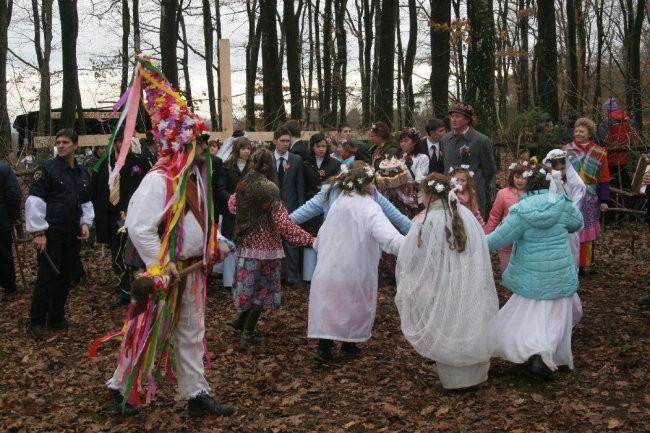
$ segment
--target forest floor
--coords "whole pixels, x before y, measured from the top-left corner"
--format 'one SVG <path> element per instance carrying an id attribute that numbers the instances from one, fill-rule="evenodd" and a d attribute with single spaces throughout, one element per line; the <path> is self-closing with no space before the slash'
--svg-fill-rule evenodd
<path id="1" fill-rule="evenodd" d="M 444 393 L 439 389 L 435 363 L 418 355 L 403 338 L 394 301 L 395 287 L 381 287 L 372 339 L 362 346 L 362 356 L 325 366 L 312 359 L 316 344 L 306 338 L 308 289 L 304 287 L 284 290 L 282 308 L 264 312 L 259 327 L 266 340 L 262 346 L 247 350 L 239 348 L 239 336 L 226 324 L 234 315 L 228 292 L 221 289 L 208 300 L 206 323 L 208 348 L 217 357 L 206 374 L 218 400 L 236 405 L 234 416 L 193 419 L 186 414 L 186 403 L 177 396 L 174 383 L 159 381 L 157 399 L 133 418 L 123 418 L 117 414 L 104 385 L 113 370 L 119 343 L 115 340 L 102 345 L 96 358 L 88 359 L 88 349 L 93 339 L 121 328 L 125 309 L 110 310 L 113 294 L 109 289 L 110 275 L 107 248 L 102 256 L 100 248 L 81 251 L 89 280 L 71 291 L 67 313 L 73 327 L 52 334 L 46 341 L 35 341 L 26 335 L 26 325 L 35 273 L 32 267 L 26 272 L 29 290 L 22 288 L 16 301 L 0 304 L 2 315 L 0 329 L 0 432 L 437 432 L 650 432 L 650 308 L 636 305 L 634 300 L 650 292 L 648 272 L 650 238 L 646 225 L 631 222 L 623 227 L 607 227 L 599 242 L 597 252 L 597 274 L 582 279 L 579 292 L 584 306 L 584 317 L 573 333 L 574 372 L 557 373 L 555 382 L 543 383 L 525 377 L 523 367 L 494 358 L 487 384 L 473 393 Z M 33 250 L 28 246 L 29 263 L 33 263 Z"/>

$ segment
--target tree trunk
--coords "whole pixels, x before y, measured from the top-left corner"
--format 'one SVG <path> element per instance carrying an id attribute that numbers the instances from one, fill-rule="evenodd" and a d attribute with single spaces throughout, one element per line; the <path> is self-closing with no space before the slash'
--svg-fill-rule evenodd
<path id="1" fill-rule="evenodd" d="M 206 74 L 208 93 L 208 97 L 210 116 L 211 130 L 215 131 L 219 129 L 216 107 L 216 97 L 214 87 L 214 77 L 213 73 L 214 57 L 214 45 L 211 7 L 210 0 L 202 0 L 203 25 L 204 35 L 204 47 Z"/>
<path id="2" fill-rule="evenodd" d="M 456 44 L 457 66 L 456 64 L 458 81 L 456 86 L 457 90 L 457 99 L 461 99 L 466 93 L 467 84 L 465 62 L 463 52 L 463 38 L 458 38 Z M 454 0 L 452 3 L 454 12 L 455 20 L 461 20 L 460 9 L 460 0 Z"/>
<path id="3" fill-rule="evenodd" d="M 314 42 L 314 32 L 312 24 L 314 17 L 312 1 L 307 1 L 306 27 L 308 30 L 309 58 L 308 66 L 307 89 L 307 103 L 305 108 L 307 112 L 306 117 L 308 122 L 311 122 L 310 116 L 313 105 L 313 89 L 314 67 L 314 58 L 317 54 Z"/>
<path id="4" fill-rule="evenodd" d="M 122 43 L 121 58 L 122 62 L 121 79 L 120 94 L 124 93 L 129 83 L 129 70 L 130 64 L 129 49 L 130 21 L 129 0 L 122 0 Z"/>
<path id="5" fill-rule="evenodd" d="M 528 14 L 526 13 L 521 16 L 518 27 L 522 54 L 518 58 L 519 89 L 518 96 L 518 107 L 520 111 L 528 110 L 530 106 L 529 89 L 529 59 L 528 55 L 529 49 L 528 38 L 529 27 L 530 29 Z M 520 10 L 527 9 L 530 7 L 530 0 L 519 0 L 519 6 Z"/>
<path id="6" fill-rule="evenodd" d="M 5 151 L 11 149 L 11 129 L 7 105 L 7 79 L 6 70 L 8 46 L 8 29 L 11 19 L 13 4 L 13 0 L 0 0 L 0 92 L 0 150 L 4 156 Z"/>
<path id="7" fill-rule="evenodd" d="M 433 116 L 437 118 L 446 118 L 449 104 L 449 95 L 448 91 L 449 83 L 450 57 L 450 35 L 451 13 L 451 0 L 430 0 L 431 16 L 429 24 L 430 30 L 431 62 L 431 71 L 429 79 L 431 90 Z"/>
<path id="8" fill-rule="evenodd" d="M 264 126 L 266 130 L 273 130 L 286 121 L 286 110 L 285 112 L 282 84 L 282 66 L 279 62 L 278 51 L 278 42 L 276 21 L 277 0 L 261 0 L 260 5 L 260 22 L 262 29 L 262 40 L 261 45 L 263 68 L 263 90 L 264 112 Z"/>
<path id="9" fill-rule="evenodd" d="M 218 41 L 222 39 L 221 15 L 220 0 L 215 0 L 215 25 L 217 40 Z M 221 76 L 221 68 L 219 62 L 221 53 L 220 52 L 219 44 L 217 44 L 217 50 L 216 54 L 218 62 L 216 69 L 215 67 L 217 73 L 216 80 L 219 84 L 217 94 L 217 100 L 221 103 L 222 99 Z M 215 108 L 215 115 L 216 121 L 213 126 L 213 130 L 221 130 L 223 125 L 221 104 Z M 214 54 L 213 54 L 212 65 L 214 68 Z M 212 42 L 213 53 L 214 53 L 214 41 Z M 212 89 L 214 89 L 214 77 L 213 82 Z"/>
<path id="10" fill-rule="evenodd" d="M 578 15 L 577 8 L 581 0 L 567 0 L 566 4 L 567 22 L 567 87 L 566 91 L 567 95 L 567 102 L 570 108 L 578 110 L 578 59 L 577 36 L 577 25 Z M 541 9 L 543 6 L 540 4 L 537 6 Z M 542 1 L 537 3 L 547 3 Z"/>
<path id="11" fill-rule="evenodd" d="M 404 98 L 402 88 L 404 53 L 401 35 L 401 31 L 396 31 L 397 47 L 396 53 L 397 57 L 397 75 L 396 79 L 397 87 L 394 100 L 395 100 L 397 113 L 395 123 L 396 129 L 401 127 L 403 124 L 403 111 L 402 102 Z M 396 29 L 401 29 L 399 10 L 396 16 Z"/>
<path id="12" fill-rule="evenodd" d="M 316 0 L 315 9 L 316 12 L 313 17 L 313 24 L 315 41 L 314 41 L 317 53 L 315 61 L 316 61 L 317 102 L 319 114 L 319 122 L 322 128 L 325 120 L 323 119 L 324 113 L 323 105 L 324 95 L 324 91 L 322 63 L 322 52 L 320 30 L 320 0 Z"/>
<path id="13" fill-rule="evenodd" d="M 331 98 L 332 94 L 332 51 L 333 47 L 332 32 L 332 0 L 325 0 L 324 7 L 324 13 L 322 25 L 323 43 L 322 69 L 323 81 L 323 88 L 321 104 L 320 108 L 321 112 L 321 123 L 323 127 L 330 128 L 333 126 Z"/>
<path id="14" fill-rule="evenodd" d="M 32 11 L 34 19 L 34 40 L 40 80 L 39 101 L 39 113 L 37 127 L 37 135 L 42 136 L 50 134 L 51 124 L 51 96 L 50 59 L 52 44 L 52 12 L 53 0 L 43 0 L 40 12 L 38 0 L 32 0 Z M 43 35 L 43 45 L 41 45 L 41 30 Z"/>
<path id="15" fill-rule="evenodd" d="M 141 36 L 139 14 L 139 0 L 133 0 L 133 29 L 134 47 L 134 51 L 137 55 L 141 53 Z"/>
<path id="16" fill-rule="evenodd" d="M 183 73 L 185 85 L 185 88 L 183 93 L 188 106 L 191 109 L 193 109 L 193 100 L 191 88 L 191 83 L 189 71 L 189 53 L 187 37 L 186 29 L 183 14 L 179 14 L 179 22 L 181 30 L 183 45 Z"/>
<path id="17" fill-rule="evenodd" d="M 646 0 L 637 0 L 635 9 L 633 0 L 625 0 L 624 12 L 627 30 L 624 39 L 625 66 L 624 70 L 625 92 L 625 98 L 627 110 L 635 121 L 635 124 L 641 132 L 643 128 L 643 111 L 641 89 L 641 70 L 640 66 L 641 62 L 640 49 Z M 623 0 L 621 0 L 621 4 L 623 7 Z"/>
<path id="18" fill-rule="evenodd" d="M 592 106 L 594 111 L 594 118 L 596 118 L 597 110 L 599 110 L 599 104 L 602 94 L 602 60 L 605 38 L 605 34 L 603 21 L 604 7 L 604 0 L 596 0 L 594 4 L 597 34 L 596 37 L 597 41 L 596 52 L 595 73 L 594 84 L 594 94 L 592 102 Z"/>
<path id="19" fill-rule="evenodd" d="M 247 0 L 248 29 L 248 42 L 246 46 L 246 122 L 247 124 L 246 129 L 251 130 L 256 130 L 255 103 L 254 99 L 255 95 L 255 84 L 257 76 L 257 69 L 259 54 L 261 35 L 261 27 L 260 22 L 257 18 L 257 1 L 253 1 Z"/>
<path id="20" fill-rule="evenodd" d="M 417 46 L 417 37 L 418 31 L 417 24 L 418 12 L 415 0 L 408 0 L 409 16 L 409 39 L 407 44 L 407 48 L 404 60 L 403 71 L 404 92 L 405 100 L 404 104 L 405 108 L 405 124 L 411 126 L 415 126 L 415 104 L 413 82 L 412 78 Z"/>
<path id="21" fill-rule="evenodd" d="M 536 82 L 538 91 L 540 107 L 557 123 L 559 119 L 558 90 L 558 58 L 556 29 L 555 6 L 554 2 L 550 1 L 542 1 L 538 3 L 538 39 L 536 49 Z"/>
<path id="22" fill-rule="evenodd" d="M 61 27 L 62 67 L 63 72 L 62 85 L 62 103 L 60 123 L 60 127 L 66 127 L 75 128 L 75 118 L 77 110 L 77 104 L 79 100 L 78 72 L 76 52 L 76 47 L 78 32 L 78 23 L 77 0 L 58 0 Z M 79 121 L 83 121 L 83 115 Z"/>
<path id="23" fill-rule="evenodd" d="M 338 76 L 336 90 L 338 94 L 339 109 L 338 111 L 337 126 L 341 123 L 346 121 L 347 117 L 347 88 L 346 84 L 347 70 L 347 32 L 345 26 L 345 13 L 347 9 L 347 0 L 337 0 L 337 6 L 335 10 L 336 36 L 337 53 L 336 66 Z"/>
<path id="24" fill-rule="evenodd" d="M 177 17 L 179 6 L 177 0 L 161 0 L 160 39 L 161 69 L 168 81 L 173 85 L 175 89 L 179 89 L 178 74 L 177 56 L 176 52 L 178 36 L 179 24 Z"/>
<path id="25" fill-rule="evenodd" d="M 468 74 L 467 79 L 468 83 L 465 98 L 467 102 L 473 105 L 480 122 L 478 129 L 490 136 L 494 130 L 496 118 L 494 95 L 495 48 L 494 37 L 494 19 L 491 0 L 468 0 L 468 18 L 471 24 L 470 37 L 471 41 L 468 50 L 467 70 Z"/>
<path id="26" fill-rule="evenodd" d="M 378 66 L 375 111 L 375 119 L 384 122 L 392 128 L 393 124 L 394 75 L 395 57 L 395 36 L 397 17 L 398 0 L 383 0 L 382 5 L 380 19 L 380 27 L 381 31 L 379 35 L 377 48 L 378 52 Z"/>
<path id="27" fill-rule="evenodd" d="M 363 49 L 359 55 L 363 57 L 363 66 L 360 68 L 364 69 L 362 83 L 362 117 L 364 126 L 369 126 L 372 121 L 372 79 L 373 41 L 375 40 L 374 33 L 374 9 L 377 7 L 375 2 L 370 0 L 362 0 L 363 14 L 363 25 L 365 36 Z"/>
<path id="28" fill-rule="evenodd" d="M 304 111 L 302 94 L 301 71 L 301 40 L 299 37 L 298 21 L 299 17 L 294 9 L 294 2 L 284 0 L 284 10 L 283 23 L 286 40 L 286 48 L 287 74 L 289 82 L 290 94 L 291 118 L 297 120 L 302 120 Z M 301 10 L 302 1 L 299 0 L 297 10 Z"/>

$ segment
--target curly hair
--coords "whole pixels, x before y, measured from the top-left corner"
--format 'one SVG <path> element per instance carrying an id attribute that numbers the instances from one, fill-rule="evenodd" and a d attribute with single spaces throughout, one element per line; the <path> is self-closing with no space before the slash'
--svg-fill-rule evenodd
<path id="1" fill-rule="evenodd" d="M 278 181 L 275 168 L 274 166 L 275 162 L 273 155 L 270 150 L 264 149 L 258 149 L 251 155 L 249 165 L 251 170 L 253 170 L 266 176 L 270 180 L 278 184 Z"/>
<path id="2" fill-rule="evenodd" d="M 580 117 L 582 118 L 579 118 L 575 121 L 574 128 L 581 127 L 585 127 L 588 131 L 590 135 L 590 139 L 593 140 L 596 138 L 597 132 L 597 127 L 593 120 L 590 119 L 585 117 Z"/>
<path id="3" fill-rule="evenodd" d="M 421 238 L 422 228 L 427 217 L 431 203 L 438 199 L 442 199 L 442 203 L 446 216 L 449 211 L 451 218 L 451 231 L 446 223 L 445 230 L 446 240 L 451 250 L 455 250 L 461 252 L 465 250 L 467 241 L 467 237 L 463 221 L 458 210 L 458 203 L 455 199 L 449 203 L 448 197 L 451 187 L 449 179 L 445 176 L 435 172 L 428 175 L 420 184 L 420 189 L 428 199 L 425 216 L 418 235 L 418 247 L 422 242 Z"/>

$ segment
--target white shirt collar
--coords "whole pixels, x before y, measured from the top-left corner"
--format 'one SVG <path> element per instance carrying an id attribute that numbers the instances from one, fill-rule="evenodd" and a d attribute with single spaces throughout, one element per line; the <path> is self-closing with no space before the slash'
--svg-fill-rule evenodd
<path id="1" fill-rule="evenodd" d="M 282 157 L 283 158 L 286 160 L 288 159 L 288 151 L 283 154 L 279 154 L 277 150 L 278 149 L 274 150 L 274 156 L 276 160 L 277 160 Z"/>

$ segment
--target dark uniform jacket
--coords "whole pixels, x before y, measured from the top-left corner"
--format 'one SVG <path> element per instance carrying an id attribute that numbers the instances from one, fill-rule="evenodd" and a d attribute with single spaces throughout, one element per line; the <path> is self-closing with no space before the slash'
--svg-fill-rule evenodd
<path id="1" fill-rule="evenodd" d="M 0 162 L 0 231 L 7 231 L 11 230 L 13 222 L 19 219 L 20 213 L 21 192 L 17 178 L 11 167 L 7 163 Z"/>
<path id="2" fill-rule="evenodd" d="M 87 170 L 75 161 L 73 168 L 62 158 L 58 156 L 53 159 L 41 163 L 34 173 L 30 188 L 30 195 L 41 198 L 47 205 L 45 220 L 47 221 L 50 230 L 78 231 L 82 212 L 82 204 L 90 201 L 90 177 Z"/>

